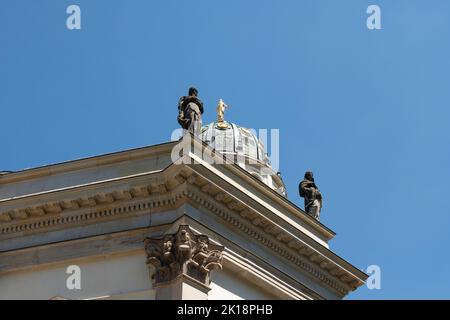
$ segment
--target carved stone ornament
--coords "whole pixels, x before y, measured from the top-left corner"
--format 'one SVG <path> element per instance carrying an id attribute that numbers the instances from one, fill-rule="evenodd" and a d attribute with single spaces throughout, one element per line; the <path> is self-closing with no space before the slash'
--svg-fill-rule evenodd
<path id="1" fill-rule="evenodd" d="M 208 286 L 210 282 L 210 271 L 215 269 L 222 270 L 222 256 L 223 246 L 216 245 L 209 243 L 209 238 L 205 235 L 194 235 L 188 225 L 181 225 L 176 234 L 169 234 L 160 239 L 147 238 L 144 240 L 147 257 L 147 266 L 153 266 L 155 270 L 154 281 L 155 285 L 168 282 L 183 274 L 195 279 Z"/>

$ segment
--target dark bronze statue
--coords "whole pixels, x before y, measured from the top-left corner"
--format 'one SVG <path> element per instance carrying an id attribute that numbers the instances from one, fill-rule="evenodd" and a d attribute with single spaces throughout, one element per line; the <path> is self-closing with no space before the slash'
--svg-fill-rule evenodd
<path id="1" fill-rule="evenodd" d="M 182 96 L 179 101 L 178 106 L 179 113 L 178 118 L 178 122 L 184 130 L 186 130 L 195 135 L 199 135 L 201 133 L 202 121 L 202 115 L 204 111 L 203 102 L 197 97 L 198 93 L 197 88 L 191 87 L 188 92 L 188 96 Z"/>
<path id="2" fill-rule="evenodd" d="M 303 197 L 305 202 L 305 211 L 310 215 L 319 220 L 319 217 L 322 206 L 322 196 L 319 190 L 314 181 L 313 172 L 307 171 L 304 176 L 304 180 L 300 182 L 299 187 L 299 191 L 300 197 Z"/>

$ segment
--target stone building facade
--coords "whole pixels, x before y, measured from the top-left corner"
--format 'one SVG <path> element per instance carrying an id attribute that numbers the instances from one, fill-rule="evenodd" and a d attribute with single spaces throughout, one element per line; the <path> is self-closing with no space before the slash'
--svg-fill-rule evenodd
<path id="1" fill-rule="evenodd" d="M 203 128 L 201 139 L 192 137 L 182 140 L 0 175 L 0 299 L 312 299 L 340 299 L 363 284 L 368 276 L 331 251 L 328 243 L 335 236 L 334 232 L 307 214 L 286 198 L 285 189 L 281 179 L 271 168 L 262 145 L 249 131 L 233 124 L 217 131 L 213 123 Z M 67 284 L 70 277 L 69 266 L 76 266 L 79 270 L 80 288 L 71 289 Z M 237 157 L 242 154 L 243 162 L 222 162 L 227 151 Z M 219 143 L 222 135 L 232 140 L 233 146 L 222 150 Z M 246 160 L 254 158 L 252 164 Z"/>

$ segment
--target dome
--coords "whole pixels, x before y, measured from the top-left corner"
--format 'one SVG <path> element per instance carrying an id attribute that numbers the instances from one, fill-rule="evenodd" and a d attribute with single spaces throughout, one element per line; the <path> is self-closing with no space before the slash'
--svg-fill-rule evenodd
<path id="1" fill-rule="evenodd" d="M 229 159 L 233 159 L 233 162 L 237 164 L 245 170 L 277 192 L 286 197 L 286 189 L 280 175 L 272 169 L 269 158 L 266 152 L 263 144 L 257 137 L 253 130 L 225 121 L 210 123 L 202 128 L 201 136 L 202 140 L 214 149 L 225 155 Z"/>

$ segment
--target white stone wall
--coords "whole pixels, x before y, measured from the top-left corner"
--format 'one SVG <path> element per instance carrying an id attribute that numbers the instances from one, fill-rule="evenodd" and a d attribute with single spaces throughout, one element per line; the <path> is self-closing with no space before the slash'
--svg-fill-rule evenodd
<path id="1" fill-rule="evenodd" d="M 0 300 L 9 299 L 36 299 L 45 300 L 57 297 L 67 299 L 147 299 L 151 300 L 155 298 L 155 292 L 152 287 L 148 269 L 145 263 L 145 256 L 143 252 L 124 255 L 112 255 L 76 261 L 72 261 L 62 264 L 38 267 L 22 271 L 9 272 L 0 276 Z M 276 299 L 276 297 L 268 292 L 263 291 L 251 283 L 227 270 L 213 273 L 211 289 L 208 295 L 209 300 Z M 68 290 L 65 282 L 70 275 L 66 273 L 67 267 L 74 264 L 79 266 L 81 270 L 81 290 Z"/>
<path id="2" fill-rule="evenodd" d="M 50 299 L 54 297 L 60 297 L 68 299 L 119 298 L 125 298 L 154 299 L 154 294 L 146 265 L 144 252 L 125 255 L 114 255 L 77 261 L 72 261 L 62 264 L 34 268 L 21 271 L 9 272 L 0 276 L 0 299 Z M 81 290 L 67 290 L 66 281 L 69 276 L 66 272 L 67 266 L 77 264 L 81 270 Z"/>
<path id="3" fill-rule="evenodd" d="M 226 270 L 219 272 L 213 272 L 211 286 L 210 284 L 211 290 L 208 295 L 208 300 L 255 300 L 278 299 L 275 296 L 250 283 L 241 277 L 236 277 L 236 275 Z"/>

